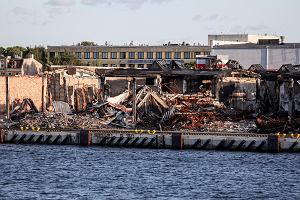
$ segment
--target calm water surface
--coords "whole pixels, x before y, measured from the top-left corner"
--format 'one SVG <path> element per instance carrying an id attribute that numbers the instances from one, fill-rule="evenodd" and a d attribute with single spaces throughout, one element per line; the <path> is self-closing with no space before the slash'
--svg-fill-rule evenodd
<path id="1" fill-rule="evenodd" d="M 17 145 L 0 145 L 0 199 L 300 199 L 300 154 L 269 154 L 234 152 L 204 151 L 182 151 L 114 148 L 63 146 L 39 146 Z"/>

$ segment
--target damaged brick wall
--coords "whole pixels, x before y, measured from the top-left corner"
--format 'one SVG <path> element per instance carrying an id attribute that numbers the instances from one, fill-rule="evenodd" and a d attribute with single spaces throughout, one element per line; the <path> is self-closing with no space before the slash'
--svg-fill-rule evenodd
<path id="1" fill-rule="evenodd" d="M 42 84 L 42 77 L 38 76 L 11 76 L 13 77 L 9 77 L 10 93 L 10 100 L 11 104 L 15 101 L 21 100 L 21 101 L 26 98 L 30 98 L 34 103 L 38 110 L 41 111 L 42 109 Z M 4 113 L 5 111 L 6 95 L 6 84 L 5 77 L 0 77 L 0 113 Z"/>
<path id="2" fill-rule="evenodd" d="M 48 99 L 47 103 L 47 107 L 50 111 L 52 108 L 52 101 L 62 101 L 67 103 L 77 110 L 77 111 L 81 111 L 85 109 L 88 103 L 98 98 L 100 92 L 99 89 L 99 79 L 92 77 L 82 77 L 64 76 L 59 73 L 55 73 L 53 74 L 49 74 L 47 78 L 48 86 L 47 99 Z"/>

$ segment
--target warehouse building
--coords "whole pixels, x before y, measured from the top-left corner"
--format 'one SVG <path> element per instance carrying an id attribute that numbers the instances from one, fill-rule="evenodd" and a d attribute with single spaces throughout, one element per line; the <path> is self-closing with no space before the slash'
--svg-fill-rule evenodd
<path id="1" fill-rule="evenodd" d="M 212 47 L 216 45 L 236 44 L 241 44 L 250 43 L 257 44 L 260 42 L 258 41 L 277 40 L 284 40 L 284 37 L 282 36 L 271 35 L 263 34 L 265 35 L 255 34 L 218 34 L 216 35 L 208 35 L 208 45 Z"/>
<path id="2" fill-rule="evenodd" d="M 229 59 L 236 60 L 245 68 L 247 69 L 253 64 L 258 64 L 262 65 L 265 69 L 270 70 L 278 70 L 282 65 L 286 64 L 299 65 L 300 63 L 300 43 L 280 43 L 278 42 L 274 44 L 274 40 L 264 41 L 262 40 L 260 44 L 250 44 L 252 43 L 245 44 L 238 44 L 224 45 L 214 46 L 212 49 L 212 55 L 228 55 Z M 265 43 L 269 42 L 269 44 Z"/>

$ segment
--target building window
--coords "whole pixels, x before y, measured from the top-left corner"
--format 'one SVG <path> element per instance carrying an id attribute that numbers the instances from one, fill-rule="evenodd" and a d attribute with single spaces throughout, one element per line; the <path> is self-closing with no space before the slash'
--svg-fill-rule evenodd
<path id="1" fill-rule="evenodd" d="M 55 52 L 51 52 L 50 51 L 49 56 L 51 60 L 55 58 Z"/>
<path id="2" fill-rule="evenodd" d="M 115 64 L 111 64 L 111 67 L 116 68 L 118 66 Z"/>
<path id="3" fill-rule="evenodd" d="M 120 52 L 120 59 L 126 59 L 126 52 Z"/>
<path id="4" fill-rule="evenodd" d="M 90 52 L 84 52 L 84 59 L 90 59 Z"/>
<path id="5" fill-rule="evenodd" d="M 0 60 L 0 68 L 4 68 L 4 60 Z"/>
<path id="6" fill-rule="evenodd" d="M 144 64 L 138 64 L 138 68 L 144 68 Z"/>
<path id="7" fill-rule="evenodd" d="M 129 64 L 129 68 L 135 68 L 135 65 L 133 64 Z"/>
<path id="8" fill-rule="evenodd" d="M 184 52 L 184 59 L 190 59 L 191 57 L 191 53 L 189 52 Z"/>
<path id="9" fill-rule="evenodd" d="M 77 59 L 81 59 L 82 58 L 81 53 L 82 52 L 76 52 L 75 54 L 77 58 Z"/>
<path id="10" fill-rule="evenodd" d="M 204 55 L 210 55 L 210 52 L 204 52 Z"/>
<path id="11" fill-rule="evenodd" d="M 165 55 L 166 60 L 167 59 L 171 59 L 171 57 L 172 53 L 170 52 L 166 52 Z"/>
<path id="12" fill-rule="evenodd" d="M 129 59 L 135 59 L 135 52 L 129 52 Z"/>
<path id="13" fill-rule="evenodd" d="M 111 52 L 111 59 L 117 59 L 117 52 Z"/>
<path id="14" fill-rule="evenodd" d="M 180 59 L 181 57 L 181 52 L 175 52 L 174 55 L 175 60 L 176 59 Z"/>
<path id="15" fill-rule="evenodd" d="M 147 67 L 148 69 L 152 67 L 152 64 L 147 64 Z"/>
<path id="16" fill-rule="evenodd" d="M 162 59 L 162 52 L 156 52 L 156 59 Z"/>
<path id="17" fill-rule="evenodd" d="M 99 59 L 99 52 L 93 52 L 93 58 L 95 59 Z"/>
<path id="18" fill-rule="evenodd" d="M 138 59 L 144 59 L 144 52 L 138 52 Z"/>
<path id="19" fill-rule="evenodd" d="M 120 64 L 120 67 L 125 68 L 126 66 L 126 64 Z"/>
<path id="20" fill-rule="evenodd" d="M 153 59 L 153 52 L 147 52 L 147 59 Z"/>
<path id="21" fill-rule="evenodd" d="M 202 52 L 195 52 L 195 56 L 200 55 L 202 55 Z"/>
<path id="22" fill-rule="evenodd" d="M 102 59 L 108 59 L 108 52 L 102 52 Z"/>

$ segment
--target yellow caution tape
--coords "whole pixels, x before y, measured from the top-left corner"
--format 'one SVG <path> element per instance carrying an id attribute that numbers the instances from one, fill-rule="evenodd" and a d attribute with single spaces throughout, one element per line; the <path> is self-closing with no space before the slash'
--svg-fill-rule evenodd
<path id="1" fill-rule="evenodd" d="M 148 133 L 151 134 L 155 134 L 156 132 L 156 130 L 148 130 Z"/>
<path id="2" fill-rule="evenodd" d="M 136 129 L 135 132 L 137 134 L 141 134 L 145 131 L 144 130 L 140 130 Z"/>

